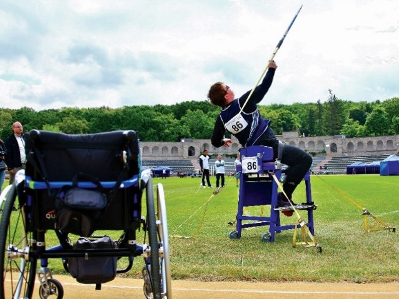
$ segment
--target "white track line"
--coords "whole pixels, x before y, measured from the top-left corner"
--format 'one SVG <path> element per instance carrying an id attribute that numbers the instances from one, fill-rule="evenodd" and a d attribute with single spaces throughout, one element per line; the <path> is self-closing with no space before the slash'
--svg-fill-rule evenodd
<path id="1" fill-rule="evenodd" d="M 284 294 L 307 295 L 314 295 L 318 294 L 325 295 L 380 295 L 398 296 L 399 292 L 373 291 L 283 291 L 269 290 L 233 289 L 193 288 L 176 287 L 172 287 L 172 291 L 198 292 L 223 293 L 228 293 L 263 294 Z M 128 289 L 142 289 L 142 286 L 133 286 L 111 285 L 103 284 L 102 288 Z M 63 285 L 76 286 L 82 286 L 82 284 L 76 283 L 62 283 Z"/>

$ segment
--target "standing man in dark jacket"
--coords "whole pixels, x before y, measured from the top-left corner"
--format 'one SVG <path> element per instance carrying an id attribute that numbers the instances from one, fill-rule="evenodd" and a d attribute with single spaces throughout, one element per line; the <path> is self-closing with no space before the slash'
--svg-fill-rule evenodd
<path id="1" fill-rule="evenodd" d="M 23 137 L 23 125 L 19 122 L 14 122 L 12 126 L 13 134 L 8 137 L 5 142 L 6 152 L 6 163 L 8 168 L 9 174 L 9 182 L 11 185 L 14 181 L 16 172 L 21 169 L 25 169 L 26 161 L 25 145 L 25 141 Z"/>

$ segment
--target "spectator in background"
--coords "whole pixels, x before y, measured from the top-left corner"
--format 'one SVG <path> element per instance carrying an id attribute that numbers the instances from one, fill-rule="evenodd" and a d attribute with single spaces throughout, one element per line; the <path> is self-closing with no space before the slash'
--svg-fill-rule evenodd
<path id="1" fill-rule="evenodd" d="M 209 160 L 208 151 L 206 150 L 204 150 L 202 155 L 199 158 L 199 162 L 202 174 L 202 184 L 203 188 L 206 188 L 205 182 L 205 178 L 209 188 L 212 188 L 209 177 Z"/>
<path id="2" fill-rule="evenodd" d="M 234 160 L 235 173 L 236 183 L 236 187 L 239 187 L 239 183 L 241 171 L 241 169 L 238 169 L 238 166 L 241 166 L 240 155 L 240 153 L 237 153 L 237 156 L 235 162 Z"/>
<path id="3" fill-rule="evenodd" d="M 0 193 L 1 195 L 2 188 L 5 178 L 6 165 L 5 160 L 5 156 L 6 150 L 4 142 L 0 138 Z"/>
<path id="4" fill-rule="evenodd" d="M 5 142 L 6 152 L 5 161 L 7 165 L 9 173 L 9 182 L 11 185 L 14 181 L 16 172 L 21 169 L 25 169 L 26 164 L 25 143 L 23 135 L 23 125 L 19 122 L 14 122 L 12 126 L 13 133 L 7 138 Z"/>
<path id="5" fill-rule="evenodd" d="M 221 179 L 221 186 L 223 189 L 225 182 L 225 161 L 223 160 L 221 155 L 218 155 L 217 159 L 215 162 L 216 180 L 216 188 L 219 188 L 219 182 Z"/>

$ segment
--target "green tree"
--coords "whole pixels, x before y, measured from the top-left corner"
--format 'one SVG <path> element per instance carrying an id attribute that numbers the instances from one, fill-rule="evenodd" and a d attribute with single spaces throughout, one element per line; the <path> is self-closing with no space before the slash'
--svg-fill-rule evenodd
<path id="1" fill-rule="evenodd" d="M 398 116 L 399 106 L 399 97 L 395 97 L 387 100 L 382 103 L 381 106 L 385 110 L 389 124 L 390 129 L 389 132 L 390 134 L 394 134 L 398 132 L 397 123 L 397 121 L 395 120 Z"/>
<path id="2" fill-rule="evenodd" d="M 58 126 L 49 124 L 43 125 L 43 128 L 41 128 L 45 131 L 56 132 L 61 132 L 60 128 Z"/>
<path id="3" fill-rule="evenodd" d="M 179 103 L 170 106 L 170 108 L 176 119 L 180 119 L 185 115 L 187 110 L 195 111 L 199 110 L 203 111 L 204 114 L 209 114 L 209 112 L 212 116 L 216 110 L 217 112 L 219 109 L 212 105 L 207 101 L 187 101 Z"/>
<path id="4" fill-rule="evenodd" d="M 12 133 L 11 127 L 12 125 L 12 114 L 11 110 L 7 109 L 0 109 L 0 138 L 4 140 Z"/>
<path id="5" fill-rule="evenodd" d="M 12 122 L 18 121 L 22 124 L 24 128 L 24 133 L 33 129 L 37 129 L 36 125 L 36 121 L 37 113 L 34 109 L 27 107 L 22 107 L 22 108 L 15 110 L 13 114 L 12 115 L 13 119 Z"/>
<path id="6" fill-rule="evenodd" d="M 122 129 L 123 127 L 121 109 L 113 109 L 106 107 L 100 107 L 102 108 L 91 109 L 89 113 L 89 111 L 86 112 L 91 116 L 88 120 L 89 124 L 89 131 L 92 133 L 111 131 Z"/>
<path id="7" fill-rule="evenodd" d="M 324 127 L 324 123 L 323 119 L 324 109 L 323 105 L 319 99 L 317 102 L 317 107 L 315 121 L 315 136 L 322 136 L 325 134 Z"/>
<path id="8" fill-rule="evenodd" d="M 62 132 L 68 134 L 83 134 L 88 133 L 88 123 L 86 120 L 78 119 L 75 116 L 71 115 L 72 116 L 67 116 L 63 118 L 61 122 L 57 123 L 56 125 L 61 131 Z"/>
<path id="9" fill-rule="evenodd" d="M 300 125 L 297 117 L 293 113 L 286 109 L 282 109 L 278 111 L 278 112 L 281 123 L 281 127 L 283 132 L 286 132 L 298 130 L 299 127 L 300 129 Z"/>
<path id="10" fill-rule="evenodd" d="M 349 112 L 349 118 L 353 120 L 358 122 L 358 124 L 363 125 L 364 125 L 367 117 L 367 112 L 363 111 L 362 109 L 356 108 L 355 109 L 351 109 Z"/>
<path id="11" fill-rule="evenodd" d="M 189 108 L 181 119 L 182 127 L 186 129 L 186 136 L 180 136 L 183 137 L 190 137 L 196 139 L 209 139 L 212 133 L 215 121 L 215 119 L 212 115 L 212 113 L 206 115 L 202 110 L 198 110 L 193 111 Z"/>
<path id="12" fill-rule="evenodd" d="M 283 126 L 282 122 L 280 118 L 279 112 L 275 110 L 272 110 L 266 113 L 266 110 L 267 108 L 263 106 L 259 107 L 260 114 L 265 118 L 268 118 L 271 122 L 271 124 L 270 125 L 276 135 L 281 135 L 283 131 Z"/>
<path id="13" fill-rule="evenodd" d="M 392 129 L 394 133 L 395 134 L 399 134 L 399 116 L 394 116 L 392 120 Z"/>
<path id="14" fill-rule="evenodd" d="M 387 115 L 387 114 L 383 108 L 379 107 L 373 110 L 368 116 L 366 120 L 365 127 L 366 131 L 369 136 L 379 136 L 386 135 L 389 131 L 389 121 Z"/>
<path id="15" fill-rule="evenodd" d="M 308 109 L 308 114 L 306 118 L 304 118 L 305 122 L 303 123 L 302 124 L 301 129 L 301 133 L 305 133 L 306 136 L 314 136 L 316 135 L 317 111 L 317 106 L 312 105 L 308 105 L 307 111 Z"/>
<path id="16" fill-rule="evenodd" d="M 174 118 L 172 114 L 164 114 L 158 113 L 151 121 L 151 125 L 146 131 L 146 139 L 149 141 L 157 141 L 174 142 L 178 141 L 181 133 L 179 121 Z"/>
<path id="17" fill-rule="evenodd" d="M 304 134 L 307 136 L 315 136 L 316 116 L 316 105 L 312 103 L 303 104 L 301 103 L 293 103 L 295 104 L 285 106 L 285 109 L 289 110 L 295 117 L 298 122 L 296 129 L 299 129 L 300 135 Z"/>
<path id="18" fill-rule="evenodd" d="M 50 109 L 46 110 L 38 111 L 35 119 L 35 123 L 33 124 L 32 125 L 34 129 L 43 129 L 44 131 L 44 126 L 49 125 L 55 125 L 58 121 L 59 123 L 60 119 L 59 110 L 55 109 Z"/>
<path id="19" fill-rule="evenodd" d="M 140 140 L 145 141 L 152 141 L 147 138 L 147 128 L 152 128 L 152 120 L 155 116 L 155 112 L 148 106 L 126 106 L 122 108 L 121 113 L 121 121 L 123 129 L 128 129 L 126 128 L 132 129 L 138 132 Z"/>
<path id="20" fill-rule="evenodd" d="M 342 127 L 340 134 L 344 135 L 349 138 L 358 137 L 359 129 L 360 125 L 358 121 L 353 119 L 349 118 Z"/>
<path id="21" fill-rule="evenodd" d="M 346 120 L 345 113 L 345 107 L 344 102 L 336 97 L 332 92 L 332 90 L 329 90 L 330 95 L 328 100 L 325 104 L 324 118 L 324 128 L 327 135 L 336 135 L 340 132 L 342 127 Z"/>

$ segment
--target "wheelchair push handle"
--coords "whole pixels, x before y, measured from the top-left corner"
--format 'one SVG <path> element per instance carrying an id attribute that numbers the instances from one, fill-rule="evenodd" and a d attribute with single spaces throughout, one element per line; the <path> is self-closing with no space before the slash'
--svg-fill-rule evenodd
<path id="1" fill-rule="evenodd" d="M 123 134 L 124 138 L 129 141 L 132 140 L 134 140 L 136 137 L 136 132 L 131 130 L 126 130 L 128 131 L 124 131 Z"/>
<path id="2" fill-rule="evenodd" d="M 29 134 L 29 138 L 32 140 L 36 140 L 40 138 L 40 131 L 36 129 L 34 129 L 30 131 Z"/>

